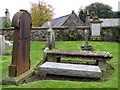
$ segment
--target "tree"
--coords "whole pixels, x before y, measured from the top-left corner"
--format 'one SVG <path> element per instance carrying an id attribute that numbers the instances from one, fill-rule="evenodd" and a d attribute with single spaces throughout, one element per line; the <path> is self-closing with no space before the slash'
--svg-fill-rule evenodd
<path id="1" fill-rule="evenodd" d="M 34 3 L 30 4 L 32 5 L 30 12 L 32 19 L 32 26 L 35 27 L 40 27 L 47 21 L 51 20 L 52 19 L 54 14 L 53 13 L 53 7 L 42 0 L 42 1 L 37 4 L 38 3 Z"/>
<path id="2" fill-rule="evenodd" d="M 112 7 L 108 5 L 102 3 L 98 3 L 98 2 L 93 3 L 85 7 L 83 11 L 85 12 L 83 14 L 86 14 L 87 13 L 87 9 L 89 12 L 90 13 L 90 16 L 94 17 L 93 16 L 98 16 L 99 18 L 113 18 L 114 17 L 114 14 L 112 10 Z M 80 13 L 79 14 L 80 14 Z M 79 15 L 80 16 L 80 15 Z"/>
<path id="3" fill-rule="evenodd" d="M 83 9 L 80 9 L 79 14 L 79 18 L 85 22 L 86 20 L 86 15 L 87 17 L 86 12 L 85 14 Z"/>

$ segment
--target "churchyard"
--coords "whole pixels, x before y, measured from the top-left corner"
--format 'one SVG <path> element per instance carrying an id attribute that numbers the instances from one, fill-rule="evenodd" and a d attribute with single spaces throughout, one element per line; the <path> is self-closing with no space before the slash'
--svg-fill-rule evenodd
<path id="1" fill-rule="evenodd" d="M 102 21 L 99 20 L 98 17 L 94 17 L 92 21 L 91 22 L 92 25 L 89 27 L 82 27 L 83 28 L 84 35 L 85 41 L 55 41 L 55 34 L 50 22 L 48 22 L 48 24 L 46 35 L 46 41 L 31 41 L 30 38 L 31 26 L 32 24 L 30 15 L 27 11 L 23 10 L 21 10 L 15 14 L 12 21 L 12 25 L 14 28 L 14 33 L 13 46 L 7 46 L 2 50 L 7 49 L 3 52 L 8 51 L 12 51 L 12 54 L 7 55 L 3 53 L 2 54 L 2 59 L 0 63 L 2 67 L 1 69 L 2 73 L 2 78 L 1 76 L 2 81 L 1 83 L 3 88 L 118 88 L 118 47 L 119 43 L 117 42 L 106 42 L 88 41 L 88 30 L 86 29 L 91 29 L 92 36 L 100 36 L 101 26 Z M 72 21 L 68 26 L 63 28 L 68 28 L 70 32 L 75 32 L 76 29 L 81 28 L 81 27 L 77 27 Z"/>
<path id="2" fill-rule="evenodd" d="M 90 43 L 94 48 L 95 50 L 100 51 L 109 51 L 113 56 L 112 60 L 108 61 L 107 64 L 109 68 L 108 69 L 104 76 L 103 81 L 84 81 L 84 82 L 80 79 L 82 81 L 76 81 L 62 80 L 53 80 L 52 78 L 48 80 L 40 80 L 28 83 L 24 83 L 24 84 L 18 86 L 14 85 L 4 85 L 1 87 L 6 88 L 117 88 L 118 86 L 118 43 L 114 42 L 90 42 Z M 30 50 L 31 68 L 35 68 L 38 63 L 42 62 L 43 58 L 43 49 L 45 46 L 45 42 L 32 41 L 30 46 L 31 46 Z M 84 41 L 66 41 L 62 42 L 58 41 L 56 43 L 56 48 L 59 49 L 65 49 L 70 50 L 68 49 L 75 50 L 79 50 L 80 48 L 84 43 Z M 0 64 L 2 64 L 2 78 L 8 76 L 8 66 L 10 65 L 12 57 L 11 55 L 9 56 L 2 55 L 2 60 Z M 6 46 L 6 50 L 12 50 L 12 46 L 8 46 L 7 48 Z M 68 46 L 69 44 L 69 48 Z M 76 61 L 78 61 L 77 59 Z"/>

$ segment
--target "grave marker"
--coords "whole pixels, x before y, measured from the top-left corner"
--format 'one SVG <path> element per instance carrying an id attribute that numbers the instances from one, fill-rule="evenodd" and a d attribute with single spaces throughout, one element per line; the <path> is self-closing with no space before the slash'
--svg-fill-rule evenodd
<path id="1" fill-rule="evenodd" d="M 4 54 L 5 50 L 5 37 L 2 35 L 0 35 L 0 55 Z"/>
<path id="2" fill-rule="evenodd" d="M 91 50 L 89 51 L 93 50 L 92 46 L 89 45 L 88 40 L 88 34 L 87 30 L 84 30 L 85 38 L 85 42 L 84 46 L 81 46 L 82 50 Z"/>
<path id="3" fill-rule="evenodd" d="M 71 31 L 75 31 L 76 29 L 76 24 L 72 22 L 72 24 L 71 22 L 68 26 L 68 29 Z"/>
<path id="4" fill-rule="evenodd" d="M 100 36 L 101 27 L 101 23 L 104 21 L 100 21 L 98 17 L 93 17 L 93 20 L 89 23 L 91 23 L 91 32 L 92 36 Z"/>
<path id="5" fill-rule="evenodd" d="M 52 28 L 51 29 L 51 24 L 52 23 L 48 22 L 48 28 L 49 28 L 47 32 L 47 47 L 50 49 L 54 49 L 55 47 L 55 34 Z"/>
<path id="6" fill-rule="evenodd" d="M 86 65 L 75 64 L 61 63 L 50 62 L 46 62 L 40 66 L 39 69 L 38 76 L 39 74 L 44 77 L 45 77 L 47 73 L 48 74 L 60 75 L 71 76 L 78 77 L 93 78 L 100 78 L 102 75 L 102 73 L 99 67 L 98 66 Z"/>
<path id="7" fill-rule="evenodd" d="M 28 70 L 30 69 L 30 36 L 31 22 L 32 24 L 30 15 L 27 11 L 23 10 L 21 10 L 15 14 L 12 20 L 12 26 L 15 28 L 14 33 L 13 48 L 12 59 L 12 63 L 9 67 L 9 76 L 12 77 L 16 77 L 22 74 Z"/>

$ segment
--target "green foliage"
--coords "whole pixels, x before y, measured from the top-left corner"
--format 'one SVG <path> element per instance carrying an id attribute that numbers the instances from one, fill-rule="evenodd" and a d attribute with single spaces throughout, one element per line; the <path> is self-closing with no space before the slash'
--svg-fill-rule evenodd
<path id="1" fill-rule="evenodd" d="M 80 10 L 79 13 L 79 18 L 85 22 L 86 20 L 86 15 L 87 17 L 86 12 L 85 14 L 83 10 Z"/>
<path id="2" fill-rule="evenodd" d="M 120 18 L 120 11 L 118 12 L 114 12 L 114 18 Z"/>
<path id="3" fill-rule="evenodd" d="M 6 18 L 3 24 L 3 28 L 10 28 L 11 26 Z"/>
<path id="4" fill-rule="evenodd" d="M 76 41 L 82 39 L 82 35 L 79 34 L 79 32 L 71 31 L 69 31 L 67 35 L 68 39 L 67 37 L 67 40 L 72 41 Z"/>
<path id="5" fill-rule="evenodd" d="M 42 1 L 37 4 L 38 3 L 34 3 L 30 4 L 32 5 L 30 12 L 32 19 L 32 26 L 34 27 L 38 27 L 42 26 L 45 22 L 51 20 L 52 19 L 54 14 L 53 13 L 53 7 L 42 0 Z"/>
<path id="6" fill-rule="evenodd" d="M 85 7 L 83 10 L 84 11 L 82 15 L 84 16 L 83 20 L 85 20 L 86 16 L 83 15 L 86 15 L 87 11 L 88 10 L 90 14 L 91 17 L 96 16 L 98 16 L 100 18 L 113 18 L 114 16 L 114 12 L 112 11 L 112 7 L 108 5 L 101 3 L 100 3 L 97 2 L 93 3 Z M 80 10 L 79 13 L 79 17 L 81 18 L 80 14 Z"/>

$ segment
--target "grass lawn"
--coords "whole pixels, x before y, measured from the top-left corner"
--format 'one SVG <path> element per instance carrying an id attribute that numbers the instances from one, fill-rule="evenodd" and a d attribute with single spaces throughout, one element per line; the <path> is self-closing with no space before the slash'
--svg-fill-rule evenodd
<path id="1" fill-rule="evenodd" d="M 6 88 L 118 88 L 118 43 L 116 42 L 91 42 L 93 41 L 89 42 L 90 46 L 91 44 L 93 48 L 97 51 L 104 51 L 109 52 L 113 55 L 114 59 L 113 57 L 110 61 L 106 62 L 108 63 L 114 68 L 114 72 L 113 73 L 110 77 L 109 80 L 101 82 L 83 82 L 69 81 L 65 81 L 49 80 L 42 80 L 25 84 L 19 85 L 20 86 L 10 85 L 4 85 L 1 87 Z M 30 57 L 31 63 L 31 68 L 35 67 L 38 63 L 42 61 L 43 57 L 43 49 L 45 45 L 45 42 L 38 41 L 35 41 L 31 42 L 31 50 L 30 54 L 31 53 Z M 84 41 L 57 41 L 56 44 L 56 48 L 59 49 L 78 50 L 80 50 L 82 45 L 84 45 Z M 2 63 L 2 76 L 3 76 L 2 78 L 8 75 L 8 66 L 9 66 L 11 62 L 11 58 L 13 58 L 10 56 L 2 56 L 2 60 L 0 62 L 0 66 Z M 8 47 L 5 49 L 9 50 L 12 50 L 12 47 Z M 0 69 L 1 71 L 1 67 Z"/>

